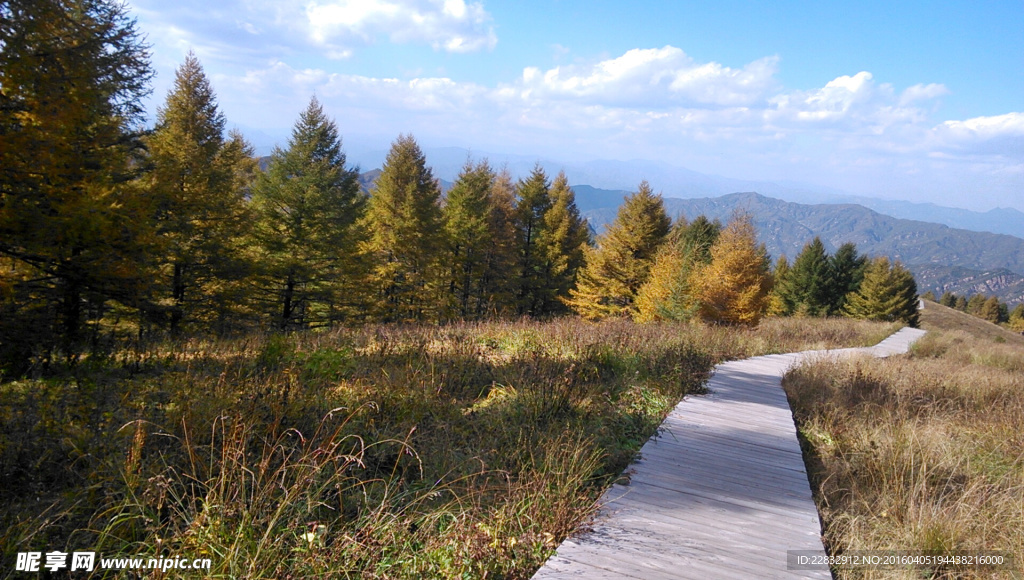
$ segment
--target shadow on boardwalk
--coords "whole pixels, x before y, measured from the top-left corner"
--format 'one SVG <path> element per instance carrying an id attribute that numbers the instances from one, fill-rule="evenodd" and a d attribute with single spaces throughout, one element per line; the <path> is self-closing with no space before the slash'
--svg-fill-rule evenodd
<path id="1" fill-rule="evenodd" d="M 905 328 L 874 347 L 765 356 L 719 364 L 707 386 L 710 394 L 687 398 L 676 407 L 662 425 L 660 436 L 650 439 L 641 450 L 641 459 L 627 471 L 628 483 L 614 485 L 602 498 L 603 507 L 586 533 L 566 540 L 533 578 L 539 580 L 562 578 L 633 578 L 647 580 L 694 578 L 709 580 L 720 578 L 832 578 L 827 567 L 814 570 L 787 570 L 787 552 L 796 550 L 824 555 L 820 522 L 812 497 L 790 408 L 780 383 L 787 369 L 810 357 L 863 355 L 882 356 L 905 352 L 925 331 Z"/>

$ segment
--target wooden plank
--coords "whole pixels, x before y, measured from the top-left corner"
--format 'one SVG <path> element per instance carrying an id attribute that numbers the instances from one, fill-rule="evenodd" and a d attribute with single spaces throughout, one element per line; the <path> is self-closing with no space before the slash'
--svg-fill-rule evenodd
<path id="1" fill-rule="evenodd" d="M 612 486 L 601 498 L 602 506 L 588 532 L 565 541 L 533 578 L 540 580 L 569 578 L 666 580 L 680 578 L 711 580 L 722 578 L 831 578 L 827 570 L 786 570 L 786 550 L 812 550 L 824 553 L 820 535 L 820 522 L 811 494 L 788 401 L 779 384 L 782 376 L 801 361 L 828 357 L 885 356 L 904 351 L 924 332 L 905 328 L 874 347 L 771 355 L 718 365 L 708 384 L 709 396 L 687 397 L 669 414 L 658 435 L 645 443 L 640 452 L 641 459 L 626 470 L 628 484 Z"/>

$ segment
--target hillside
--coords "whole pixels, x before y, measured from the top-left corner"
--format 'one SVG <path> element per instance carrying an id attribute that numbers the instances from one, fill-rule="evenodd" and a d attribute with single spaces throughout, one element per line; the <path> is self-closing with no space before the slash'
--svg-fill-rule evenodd
<path id="1" fill-rule="evenodd" d="M 792 258 L 798 254 L 805 243 L 817 235 L 831 252 L 846 242 L 854 242 L 861 252 L 873 255 L 886 255 L 906 263 L 917 277 L 921 291 L 994 294 L 1009 303 L 1024 302 L 1024 239 L 1008 235 L 955 229 L 939 224 L 894 218 L 855 204 L 803 204 L 788 202 L 753 193 L 736 193 L 714 198 L 684 199 L 666 198 L 665 205 L 670 215 L 692 217 L 702 214 L 725 221 L 737 210 L 752 213 L 761 240 L 773 256 L 785 255 Z M 615 207 L 584 209 L 584 213 L 598 232 L 615 217 Z M 581 208 L 594 208 L 587 189 L 577 188 L 577 201 Z M 604 200 L 616 193 L 598 191 Z"/>
<path id="2" fill-rule="evenodd" d="M 977 339 L 989 340 L 1024 347 L 1024 336 L 983 319 L 942 305 L 931 301 L 924 301 L 924 307 L 921 311 L 921 327 L 929 330 L 952 331 L 961 331 Z"/>

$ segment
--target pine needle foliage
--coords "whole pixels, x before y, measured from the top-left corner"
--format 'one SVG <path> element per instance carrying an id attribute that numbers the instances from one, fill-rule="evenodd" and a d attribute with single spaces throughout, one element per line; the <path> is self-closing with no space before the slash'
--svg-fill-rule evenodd
<path id="1" fill-rule="evenodd" d="M 772 271 L 773 280 L 774 282 L 772 290 L 769 295 L 769 299 L 767 313 L 768 316 L 785 316 L 792 312 L 792 305 L 786 303 L 782 289 L 787 285 L 790 266 L 786 256 L 783 255 L 778 258 Z"/>
<path id="2" fill-rule="evenodd" d="M 658 251 L 669 233 L 671 221 L 665 211 L 662 197 L 653 193 L 648 183 L 643 180 L 636 193 L 627 196 L 615 219 L 604 234 L 598 238 L 596 247 L 587 249 L 585 268 L 567 303 L 584 318 L 595 320 L 608 317 L 634 315 L 637 293 L 647 280 Z"/>
<path id="3" fill-rule="evenodd" d="M 828 278 L 826 283 L 828 303 L 827 313 L 831 315 L 840 314 L 845 304 L 846 296 L 857 289 L 861 284 L 868 261 L 867 256 L 858 255 L 855 243 L 848 242 L 841 245 L 837 251 L 829 259 Z"/>
<path id="4" fill-rule="evenodd" d="M 475 164 L 467 161 L 447 196 L 442 212 L 446 245 L 444 262 L 449 271 L 449 280 L 447 284 L 447 300 L 449 304 L 449 314 L 446 318 L 467 320 L 479 317 L 484 307 L 481 301 L 486 301 L 483 285 L 487 269 L 487 259 L 493 237 L 492 227 L 492 192 L 496 177 L 494 170 L 484 161 Z"/>
<path id="5" fill-rule="evenodd" d="M 418 144 L 411 135 L 400 135 L 393 143 L 371 194 L 366 220 L 369 237 L 364 249 L 374 265 L 371 277 L 371 285 L 375 294 L 375 318 L 387 322 L 406 322 L 436 320 L 442 316 L 440 312 L 442 277 L 440 262 L 443 248 L 443 227 L 439 204 L 440 188 Z"/>
<path id="6" fill-rule="evenodd" d="M 797 256 L 783 281 L 781 281 L 778 293 L 784 306 L 786 314 L 801 314 L 815 316 L 824 315 L 829 312 L 829 282 L 831 274 L 829 258 L 821 239 L 816 236 L 812 241 L 807 243 Z"/>
<path id="7" fill-rule="evenodd" d="M 546 292 L 545 267 L 547 259 L 547 253 L 543 244 L 544 216 L 551 207 L 550 184 L 544 170 L 537 164 L 528 178 L 519 180 L 516 187 L 517 201 L 514 214 L 514 222 L 518 244 L 519 264 L 519 278 L 517 282 L 517 309 L 519 314 L 534 316 L 540 314 L 546 301 Z"/>
<path id="8" fill-rule="evenodd" d="M 733 218 L 723 231 L 711 249 L 711 263 L 700 270 L 696 278 L 697 295 L 700 305 L 700 315 L 706 321 L 717 324 L 755 326 L 766 312 L 768 304 L 768 294 L 772 286 L 767 253 L 763 245 L 757 245 L 755 228 L 749 216 L 741 215 Z"/>
<path id="9" fill-rule="evenodd" d="M 569 297 L 570 290 L 575 286 L 578 273 L 584 262 L 584 252 L 590 241 L 589 230 L 576 205 L 574 192 L 570 188 L 564 171 L 557 175 L 548 193 L 552 204 L 544 215 L 544 226 L 541 237 L 541 245 L 546 256 L 543 266 L 546 290 L 541 296 L 540 314 L 563 313 L 567 309 L 563 301 Z"/>
<path id="10" fill-rule="evenodd" d="M 518 249 L 515 222 L 515 211 L 516 207 L 515 186 L 508 170 L 504 169 L 495 176 L 489 195 L 488 220 L 489 237 L 484 258 L 483 274 L 480 285 L 475 318 L 493 318 L 511 315 L 516 311 L 516 266 L 518 262 Z"/>
<path id="11" fill-rule="evenodd" d="M 161 244 L 158 295 L 164 304 L 159 313 L 174 337 L 179 337 L 186 323 L 217 317 L 232 304 L 231 295 L 246 272 L 245 264 L 237 259 L 239 240 L 247 221 L 244 195 L 255 170 L 251 148 L 238 133 L 225 140 L 226 119 L 217 106 L 216 96 L 195 53 L 190 52 L 176 72 L 174 84 L 158 114 L 156 128 L 146 141 L 152 167 L 149 188 L 157 206 L 155 219 Z"/>
<path id="12" fill-rule="evenodd" d="M 34 360 L 49 360 L 55 346 L 70 360 L 76 360 L 87 339 L 86 324 L 97 320 L 110 299 L 131 305 L 140 304 L 147 272 L 138 266 L 148 261 L 150 233 L 148 200 L 133 183 L 144 165 L 140 160 L 145 98 L 152 75 L 147 49 L 125 5 L 107 0 L 13 0 L 0 3 L 0 255 L 7 257 L 0 280 L 5 295 L 0 307 L 0 356 L 22 370 Z"/>
<path id="13" fill-rule="evenodd" d="M 694 274 L 711 262 L 710 250 L 720 234 L 721 226 L 717 221 L 712 222 L 702 215 L 689 224 L 681 218 L 673 227 L 666 242 L 659 250 L 652 266 L 649 278 L 637 293 L 636 308 L 633 318 L 638 322 L 673 321 L 686 321 L 694 317 L 700 308 L 695 289 Z"/>
<path id="14" fill-rule="evenodd" d="M 253 187 L 252 198 L 258 218 L 254 236 L 260 248 L 261 299 L 276 328 L 283 330 L 321 326 L 355 318 L 362 305 L 358 298 L 364 271 L 356 249 L 363 237 L 358 222 L 364 211 L 366 199 L 359 189 L 357 169 L 348 167 L 336 124 L 326 114 L 314 96 L 295 124 L 286 150 L 275 148 L 267 170 Z"/>
<path id="15" fill-rule="evenodd" d="M 847 295 L 844 313 L 853 317 L 876 321 L 902 321 L 913 327 L 918 326 L 919 320 L 917 287 L 912 275 L 900 262 L 892 262 L 886 257 L 878 257 L 871 261 L 866 268 L 863 280 L 858 290 Z"/>

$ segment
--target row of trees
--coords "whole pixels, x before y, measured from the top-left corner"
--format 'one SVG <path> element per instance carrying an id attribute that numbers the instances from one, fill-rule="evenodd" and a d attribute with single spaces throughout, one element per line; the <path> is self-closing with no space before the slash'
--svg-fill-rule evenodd
<path id="1" fill-rule="evenodd" d="M 445 199 L 414 138 L 399 136 L 371 193 L 360 189 L 358 169 L 347 164 L 339 132 L 315 98 L 300 115 L 286 147 L 275 149 L 263 171 L 241 134 L 225 132 L 226 122 L 198 59 L 191 53 L 179 69 L 152 131 L 144 128 L 142 104 L 152 76 L 146 49 L 123 6 L 104 0 L 16 0 L 0 5 L 0 137 L 0 257 L 0 364 L 15 372 L 59 354 L 73 360 L 86 347 L 97 351 L 116 338 L 227 332 L 255 326 L 280 329 L 311 328 L 337 323 L 438 321 L 516 315 L 544 316 L 568 310 L 563 302 L 574 283 L 590 235 L 564 174 L 551 181 L 539 167 L 517 183 L 485 162 L 468 163 Z"/>
<path id="2" fill-rule="evenodd" d="M 197 58 L 191 53 L 179 69 L 152 131 L 144 128 L 142 104 L 152 76 L 146 50 L 123 6 L 104 0 L 14 0 L 0 4 L 0 257 L 0 367 L 15 373 L 58 354 L 73 360 L 88 346 L 96 353 L 119 338 L 230 332 L 255 327 L 285 330 L 367 322 L 437 322 L 507 316 L 548 316 L 574 310 L 587 317 L 630 316 L 643 321 L 700 318 L 718 323 L 754 324 L 766 313 L 863 314 L 850 291 L 867 286 L 869 268 L 850 245 L 828 259 L 818 240 L 789 267 L 783 259 L 773 272 L 748 218 L 738 218 L 725 227 L 702 217 L 672 224 L 660 199 L 645 182 L 624 204 L 614 225 L 592 245 L 564 173 L 551 180 L 539 167 L 518 182 L 484 162 L 468 162 L 445 197 L 414 138 L 402 135 L 394 142 L 371 192 L 360 188 L 358 169 L 347 164 L 338 129 L 314 97 L 299 116 L 286 147 L 275 149 L 262 170 L 242 135 L 228 132 L 213 90 Z"/>
<path id="3" fill-rule="evenodd" d="M 928 292 L 922 297 L 938 302 L 943 305 L 978 317 L 996 324 L 1004 324 L 1015 330 L 1024 331 L 1024 304 L 1019 304 L 1011 311 L 1008 305 L 995 296 L 987 296 L 983 294 L 974 294 L 969 297 L 948 292 L 943 293 L 937 300 L 932 292 Z"/>
<path id="4" fill-rule="evenodd" d="M 684 218 L 672 225 L 659 196 L 655 196 L 645 182 L 636 193 L 627 197 L 614 222 L 587 252 L 585 267 L 568 303 L 581 315 L 592 320 L 621 315 L 642 321 L 701 319 L 712 323 L 755 324 L 765 315 L 841 315 L 879 320 L 902 320 L 915 326 L 918 322 L 916 283 L 908 269 L 883 257 L 872 260 L 859 255 L 853 243 L 844 244 L 830 257 L 819 237 L 808 243 L 791 266 L 783 256 L 772 270 L 765 247 L 757 243 L 755 230 L 748 215 L 738 215 L 725 227 L 702 216 L 688 223 Z"/>

